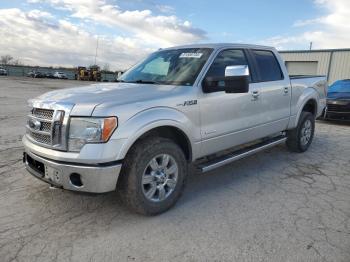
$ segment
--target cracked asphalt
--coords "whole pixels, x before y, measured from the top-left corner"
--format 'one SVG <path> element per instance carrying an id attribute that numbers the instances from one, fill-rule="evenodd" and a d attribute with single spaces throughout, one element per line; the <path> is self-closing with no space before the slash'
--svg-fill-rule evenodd
<path id="1" fill-rule="evenodd" d="M 121 205 L 115 193 L 99 195 L 81 194 L 59 190 L 50 190 L 48 185 L 30 176 L 24 169 L 22 162 L 22 138 L 27 113 L 26 100 L 52 89 L 84 84 L 84 82 L 19 78 L 0 78 L 0 261 L 229 261 L 350 261 L 350 125 L 336 122 L 317 122 L 315 139 L 309 151 L 303 154 L 291 153 L 282 145 L 234 163 L 204 175 L 191 173 L 183 196 L 175 207 L 166 213 L 155 217 L 145 217 L 133 214 Z"/>

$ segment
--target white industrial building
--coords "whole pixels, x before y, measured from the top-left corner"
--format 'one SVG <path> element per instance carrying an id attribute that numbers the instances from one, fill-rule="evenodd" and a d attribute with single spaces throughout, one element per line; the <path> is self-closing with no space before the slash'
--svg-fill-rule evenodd
<path id="1" fill-rule="evenodd" d="M 290 75 L 323 75 L 327 76 L 328 82 L 330 84 L 337 80 L 344 79 L 350 79 L 350 48 L 348 49 L 332 49 L 316 50 L 282 51 L 279 52 L 285 61 L 288 71 Z"/>

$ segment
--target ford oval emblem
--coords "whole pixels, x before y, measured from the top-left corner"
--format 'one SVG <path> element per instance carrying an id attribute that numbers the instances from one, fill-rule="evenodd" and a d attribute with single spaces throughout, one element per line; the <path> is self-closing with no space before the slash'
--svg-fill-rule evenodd
<path id="1" fill-rule="evenodd" d="M 30 128 L 34 129 L 35 130 L 40 130 L 41 126 L 41 122 L 35 119 L 30 119 L 28 122 Z"/>

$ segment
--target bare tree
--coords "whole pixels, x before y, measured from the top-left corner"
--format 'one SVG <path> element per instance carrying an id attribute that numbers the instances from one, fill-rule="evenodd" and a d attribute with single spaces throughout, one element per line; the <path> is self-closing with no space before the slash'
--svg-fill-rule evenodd
<path id="1" fill-rule="evenodd" d="M 21 61 L 19 59 L 15 59 L 13 60 L 9 63 L 10 65 L 19 66 L 23 65 Z"/>
<path id="2" fill-rule="evenodd" d="M 3 55 L 5 56 L 1 56 L 0 62 L 1 64 L 6 65 L 10 64 L 13 59 L 14 58 L 10 55 Z"/>

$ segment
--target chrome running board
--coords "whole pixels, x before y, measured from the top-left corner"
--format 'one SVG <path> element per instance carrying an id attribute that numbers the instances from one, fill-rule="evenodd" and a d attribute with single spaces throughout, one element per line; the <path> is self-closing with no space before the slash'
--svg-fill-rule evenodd
<path id="1" fill-rule="evenodd" d="M 269 148 L 282 143 L 286 141 L 287 138 L 284 136 L 279 136 L 272 139 L 253 145 L 246 148 L 240 149 L 229 154 L 210 161 L 206 163 L 199 165 L 199 169 L 200 169 L 202 173 L 208 172 L 212 170 L 223 166 L 243 158 L 254 154 L 258 152 Z"/>

